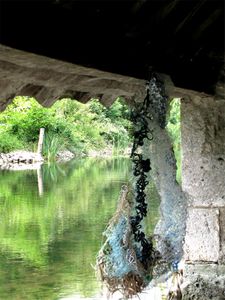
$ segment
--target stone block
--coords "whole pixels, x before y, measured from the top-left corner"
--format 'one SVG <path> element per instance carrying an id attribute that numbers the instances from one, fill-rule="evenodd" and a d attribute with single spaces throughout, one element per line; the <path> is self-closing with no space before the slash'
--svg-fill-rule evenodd
<path id="1" fill-rule="evenodd" d="M 182 151 L 183 155 L 182 160 L 182 188 L 189 196 L 191 205 L 196 207 L 200 206 L 209 207 L 221 207 L 225 206 L 225 178 L 224 174 L 225 166 L 225 100 L 216 101 L 211 97 L 201 97 L 197 96 L 190 100 L 190 99 L 182 101 L 181 106 L 181 121 L 182 143 Z"/>
<path id="2" fill-rule="evenodd" d="M 224 174 L 225 166 L 225 155 L 217 158 L 209 157 L 199 157 L 194 161 L 190 160 L 183 163 L 183 171 L 186 165 L 187 166 L 185 172 L 185 180 L 183 176 L 183 190 L 188 193 L 190 200 L 191 206 L 200 207 L 221 207 L 225 206 L 225 178 Z"/>
<path id="3" fill-rule="evenodd" d="M 184 271 L 184 283 L 181 288 L 182 288 L 182 300 L 187 300 L 191 299 L 196 300 L 206 300 L 210 299 L 219 300 L 225 300 L 225 265 L 209 264 L 186 264 Z"/>
<path id="4" fill-rule="evenodd" d="M 187 223 L 185 240 L 184 251 L 184 257 L 186 261 L 196 262 L 197 261 L 214 262 L 218 262 L 219 258 L 220 248 L 219 225 L 219 209 L 195 208 L 190 208 L 188 212 L 188 216 Z"/>

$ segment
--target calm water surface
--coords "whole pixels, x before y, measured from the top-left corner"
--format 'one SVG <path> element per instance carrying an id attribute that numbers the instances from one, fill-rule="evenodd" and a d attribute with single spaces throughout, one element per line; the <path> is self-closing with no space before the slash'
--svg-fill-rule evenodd
<path id="1" fill-rule="evenodd" d="M 71 299 L 97 299 L 100 289 L 100 283 L 96 280 L 93 265 L 102 240 L 102 232 L 115 210 L 121 185 L 127 182 L 130 175 L 131 168 L 129 159 L 122 158 L 116 159 L 88 159 L 75 160 L 69 163 L 49 166 L 44 165 L 38 175 L 36 170 L 24 171 L 0 171 L 0 300 L 59 300 L 71 296 Z M 151 189 L 152 198 L 147 226 L 148 231 L 151 231 L 158 217 L 158 200 L 155 190 Z"/>

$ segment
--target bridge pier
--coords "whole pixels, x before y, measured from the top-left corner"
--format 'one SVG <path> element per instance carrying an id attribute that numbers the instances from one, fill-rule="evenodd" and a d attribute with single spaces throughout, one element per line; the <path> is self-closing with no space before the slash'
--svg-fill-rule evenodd
<path id="1" fill-rule="evenodd" d="M 181 102 L 181 124 L 182 146 L 182 189 L 186 193 L 188 201 L 188 212 L 184 251 L 185 266 L 184 281 L 183 299 L 194 299 L 198 300 L 215 299 L 220 300 L 225 298 L 225 100 L 224 100 L 200 94 L 184 98 Z"/>

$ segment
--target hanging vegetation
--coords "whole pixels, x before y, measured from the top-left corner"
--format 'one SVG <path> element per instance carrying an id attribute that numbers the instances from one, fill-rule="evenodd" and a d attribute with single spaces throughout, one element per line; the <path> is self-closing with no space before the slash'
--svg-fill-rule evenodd
<path id="1" fill-rule="evenodd" d="M 99 272 L 101 280 L 105 283 L 109 291 L 113 293 L 118 290 L 123 294 L 125 298 L 129 298 L 143 290 L 152 279 L 153 269 L 159 257 L 158 252 L 154 249 L 152 239 L 146 237 L 143 229 L 142 222 L 147 213 L 147 206 L 145 189 L 148 183 L 147 174 L 151 169 L 150 158 L 145 158 L 142 149 L 146 140 L 152 140 L 154 135 L 151 129 L 151 120 L 155 117 L 162 128 L 165 127 L 166 104 L 167 98 L 165 95 L 163 84 L 159 79 L 156 74 L 152 73 L 147 89 L 147 94 L 142 105 L 136 106 L 132 113 L 132 119 L 134 126 L 134 140 L 131 155 L 133 166 L 134 183 L 132 193 L 127 186 L 123 186 L 119 200 L 117 210 L 104 233 L 105 241 L 98 254 L 97 261 L 97 268 Z"/>

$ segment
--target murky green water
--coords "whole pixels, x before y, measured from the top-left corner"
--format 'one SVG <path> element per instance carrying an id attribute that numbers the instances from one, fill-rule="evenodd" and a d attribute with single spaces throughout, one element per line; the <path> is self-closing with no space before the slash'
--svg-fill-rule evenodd
<path id="1" fill-rule="evenodd" d="M 130 160 L 124 159 L 87 159 L 75 160 L 66 164 L 50 166 L 42 166 L 41 174 L 37 175 L 37 171 L 0 171 L 0 299 L 7 300 L 31 300 L 35 299 L 44 300 L 63 299 L 72 294 L 74 299 L 94 299 L 99 292 L 100 286 L 95 277 L 95 272 L 92 266 L 95 262 L 95 258 L 101 244 L 102 232 L 113 213 L 115 209 L 121 185 L 127 182 L 130 172 Z M 150 217 L 146 227 L 151 231 L 157 219 L 158 199 L 153 188 L 151 192 L 153 200 L 150 207 Z"/>

